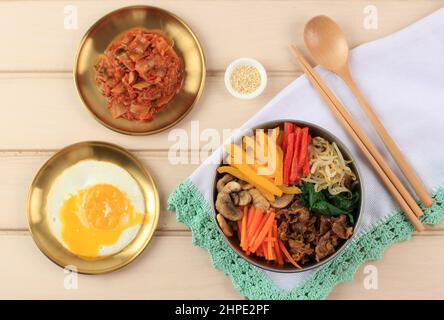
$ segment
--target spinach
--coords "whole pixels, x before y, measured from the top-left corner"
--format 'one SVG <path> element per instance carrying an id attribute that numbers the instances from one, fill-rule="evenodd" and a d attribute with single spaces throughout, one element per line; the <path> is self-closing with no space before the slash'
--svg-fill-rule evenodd
<path id="1" fill-rule="evenodd" d="M 359 192 L 353 192 L 350 193 L 346 192 L 336 195 L 331 195 L 328 190 L 323 190 L 319 192 L 316 192 L 312 183 L 304 182 L 301 188 L 302 192 L 300 197 L 304 205 L 312 211 L 319 214 L 337 216 L 337 215 L 346 214 L 353 225 L 354 223 L 354 218 L 353 214 L 358 205 L 359 199 Z"/>

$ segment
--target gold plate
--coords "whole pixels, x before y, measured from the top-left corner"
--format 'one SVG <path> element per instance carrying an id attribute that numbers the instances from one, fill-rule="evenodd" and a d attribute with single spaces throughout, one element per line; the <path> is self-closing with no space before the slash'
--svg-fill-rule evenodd
<path id="1" fill-rule="evenodd" d="M 47 257 L 60 266 L 75 270 L 80 273 L 91 274 L 97 274 L 109 272 L 125 266 L 138 256 L 144 249 L 152 237 L 157 225 L 159 216 L 159 199 L 157 189 L 152 178 L 141 162 L 126 150 L 118 146 L 108 143 L 91 141 L 74 144 L 67 147 L 54 154 L 41 168 L 36 175 L 31 185 L 28 198 L 27 219 L 32 236 L 38 247 Z M 109 162 L 126 170 L 137 182 L 144 196 L 145 212 L 145 218 L 134 240 L 119 252 L 99 259 L 83 259 L 69 252 L 52 233 L 48 222 L 47 203 L 48 194 L 57 177 L 61 175 L 65 170 L 82 160 L 95 160 Z"/>
<path id="2" fill-rule="evenodd" d="M 95 23 L 87 32 L 82 40 L 77 53 L 74 66 L 74 77 L 78 93 L 84 104 L 96 119 L 105 126 L 120 133 L 135 135 L 144 135 L 156 133 L 172 126 L 179 122 L 189 112 L 200 97 L 204 86 L 206 73 L 204 55 L 200 44 L 197 38 L 190 28 L 180 18 L 165 10 L 149 6 L 132 6 L 119 9 L 108 14 Z M 100 93 L 94 82 L 94 65 L 98 57 L 103 53 L 110 42 L 118 35 L 134 27 L 139 27 L 151 30 L 159 30 L 171 41 L 175 50 L 184 63 L 184 80 L 182 88 L 172 101 L 157 114 L 153 120 L 148 122 L 131 121 L 121 118 L 113 119 L 107 107 L 107 100 Z"/>

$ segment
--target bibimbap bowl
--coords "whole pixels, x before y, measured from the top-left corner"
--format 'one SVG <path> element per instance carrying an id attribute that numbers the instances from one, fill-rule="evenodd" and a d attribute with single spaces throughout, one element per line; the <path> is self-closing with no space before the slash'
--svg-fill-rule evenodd
<path id="1" fill-rule="evenodd" d="M 225 218 L 223 223 L 227 223 L 231 226 L 232 236 L 227 236 L 223 229 L 219 220 L 218 213 L 220 216 L 221 202 L 217 205 L 218 195 L 221 190 L 217 190 L 219 181 L 219 188 L 226 186 L 229 181 L 224 183 L 220 179 L 228 174 L 218 172 L 222 166 L 228 166 L 225 160 L 228 154 L 225 150 L 220 165 L 215 172 L 213 185 L 212 200 L 213 217 L 218 229 L 230 247 L 241 257 L 250 263 L 256 266 L 269 271 L 285 273 L 295 273 L 307 271 L 320 266 L 334 259 L 352 240 L 359 227 L 361 219 L 363 207 L 363 191 L 362 177 L 356 164 L 349 151 L 343 143 L 338 138 L 328 131 L 316 125 L 306 122 L 294 120 L 279 120 L 261 124 L 251 129 L 254 133 L 258 129 L 264 129 L 266 133 L 268 129 L 279 127 L 282 135 L 284 123 L 291 123 L 295 126 L 302 128 L 307 127 L 311 138 L 320 137 L 331 143 L 335 143 L 347 165 L 355 175 L 356 179 L 350 188 L 352 194 L 358 194 L 359 196 L 354 205 L 352 216 L 347 218 L 348 227 L 352 227 L 353 233 L 346 239 L 339 238 L 334 252 L 317 261 L 309 261 L 299 265 L 301 269 L 288 262 L 282 250 L 279 250 L 282 257 L 285 262 L 280 265 L 275 261 L 268 261 L 264 257 L 248 251 L 248 246 L 245 250 L 245 240 L 241 249 L 242 219 L 233 223 L 229 219 Z M 321 218 L 322 214 L 312 212 L 307 208 L 313 216 L 317 217 L 315 222 L 312 228 L 319 229 L 321 220 L 329 220 L 332 227 L 334 223 L 330 222 L 337 220 L 338 216 L 325 218 Z M 284 230 L 280 225 L 281 221 L 276 217 L 277 230 L 276 236 L 273 246 L 279 247 L 280 232 Z M 291 219 L 299 219 L 303 216 L 296 217 L 297 214 L 293 215 L 281 215 L 284 209 L 280 208 L 273 208 L 278 218 L 278 212 L 281 216 L 291 216 Z M 242 142 L 243 135 L 233 142 L 238 146 L 245 146 L 245 142 Z M 301 202 L 302 194 L 296 194 L 292 200 L 292 204 L 297 202 Z M 276 261 L 279 253 L 275 251 L 269 252 L 266 248 L 262 251 L 262 255 L 267 250 Z M 234 181 L 241 183 L 243 192 L 244 181 L 234 176 Z M 294 251 L 286 245 L 287 254 L 293 255 Z M 265 237 L 264 243 L 267 239 L 271 242 L 274 239 Z M 231 195 L 231 200 L 235 203 L 235 199 Z M 248 207 L 254 207 L 251 201 Z M 350 224 L 350 219 L 354 219 L 353 224 Z M 294 223 L 288 226 L 291 228 L 295 225 Z M 242 213 L 249 211 L 241 209 Z M 326 232 L 333 232 L 333 226 L 332 229 Z M 256 190 L 256 185 L 252 187 Z M 309 199 L 306 195 L 304 199 Z M 256 236 L 261 232 L 256 232 Z M 301 232 L 301 236 L 306 237 Z M 309 189 L 300 187 L 300 189 Z"/>

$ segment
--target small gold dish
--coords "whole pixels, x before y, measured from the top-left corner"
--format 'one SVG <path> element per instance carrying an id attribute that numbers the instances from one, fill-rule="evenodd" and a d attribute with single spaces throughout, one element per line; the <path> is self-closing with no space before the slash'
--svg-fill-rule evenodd
<path id="1" fill-rule="evenodd" d="M 99 274 L 109 272 L 121 268 L 135 259 L 146 247 L 153 235 L 157 226 L 159 215 L 159 199 L 158 192 L 153 180 L 143 164 L 130 153 L 121 147 L 109 143 L 90 141 L 92 142 L 82 142 L 71 145 L 54 154 L 40 169 L 36 175 L 31 185 L 28 198 L 27 211 L 28 224 L 33 238 L 39 248 L 48 258 L 61 267 L 70 269 L 80 273 L 89 274 Z M 52 186 L 60 175 L 67 169 L 83 160 L 94 160 L 108 162 L 118 166 L 128 172 L 137 183 L 144 197 L 145 216 L 137 235 L 130 243 L 117 253 L 95 259 L 88 259 L 79 257 L 73 254 L 61 244 L 50 228 L 47 208 L 48 196 Z"/>
<path id="2" fill-rule="evenodd" d="M 173 126 L 186 116 L 201 96 L 205 81 L 206 74 L 204 54 L 197 37 L 183 20 L 171 13 L 159 8 L 148 6 L 132 6 L 119 9 L 104 16 L 89 29 L 81 41 L 74 63 L 74 77 L 77 90 L 82 101 L 97 121 L 107 127 L 118 132 L 131 135 L 146 135 L 156 133 Z M 107 106 L 107 99 L 102 96 L 94 81 L 94 65 L 98 57 L 102 54 L 113 39 L 128 30 L 136 27 L 160 32 L 171 41 L 174 49 L 184 63 L 184 78 L 181 90 L 155 117 L 152 121 L 131 121 L 121 118 L 113 119 Z"/>

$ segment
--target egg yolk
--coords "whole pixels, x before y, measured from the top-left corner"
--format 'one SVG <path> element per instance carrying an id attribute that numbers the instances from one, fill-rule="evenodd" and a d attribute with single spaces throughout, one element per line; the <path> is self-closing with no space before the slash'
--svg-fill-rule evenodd
<path id="1" fill-rule="evenodd" d="M 66 244 L 71 252 L 79 256 L 88 257 L 96 257 L 99 255 L 100 247 L 116 244 L 123 232 L 128 228 L 142 223 L 144 214 L 135 212 L 133 207 L 130 201 L 124 193 L 116 187 L 110 184 L 98 184 L 80 190 L 75 194 L 70 195 L 64 202 L 60 210 L 60 217 L 62 226 L 61 235 L 62 239 Z"/>

